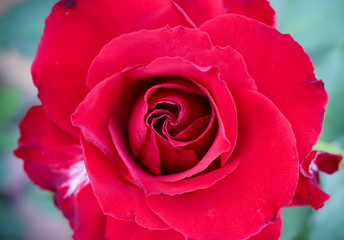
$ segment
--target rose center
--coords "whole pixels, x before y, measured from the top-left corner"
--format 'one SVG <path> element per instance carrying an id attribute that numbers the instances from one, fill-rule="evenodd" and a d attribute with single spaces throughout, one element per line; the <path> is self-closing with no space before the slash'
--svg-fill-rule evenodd
<path id="1" fill-rule="evenodd" d="M 211 145 L 215 137 L 217 126 L 217 120 L 213 109 L 207 97 L 194 85 L 188 84 L 192 86 L 191 90 L 176 86 L 155 86 L 151 88 L 142 96 L 136 106 L 141 106 L 141 109 L 134 108 L 131 119 L 142 119 L 144 124 L 138 124 L 146 129 L 143 131 L 130 133 L 130 142 L 133 153 L 139 163 L 147 170 L 155 175 L 161 175 L 175 173 L 184 171 L 196 165 L 202 158 Z M 146 109 L 143 115 L 143 119 L 137 116 L 137 114 L 142 114 L 142 106 Z"/>

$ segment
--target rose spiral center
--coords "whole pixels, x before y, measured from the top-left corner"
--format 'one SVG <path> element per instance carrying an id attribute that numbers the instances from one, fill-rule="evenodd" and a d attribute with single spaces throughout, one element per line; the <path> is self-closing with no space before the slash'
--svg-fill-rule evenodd
<path id="1" fill-rule="evenodd" d="M 202 158 L 213 141 L 215 136 L 217 127 L 215 114 L 209 100 L 203 92 L 192 83 L 189 82 L 190 89 L 185 89 L 185 84 L 178 88 L 179 84 L 166 84 L 156 85 L 147 90 L 139 99 L 131 115 L 131 121 L 139 119 L 142 119 L 143 123 L 132 123 L 135 124 L 141 124 L 145 129 L 142 135 L 133 132 L 129 133 L 131 146 L 133 153 L 137 160 L 146 170 L 155 175 L 164 175 L 184 171 L 196 165 Z M 138 106 L 145 108 L 144 113 Z M 143 113 L 141 118 L 136 116 Z"/>

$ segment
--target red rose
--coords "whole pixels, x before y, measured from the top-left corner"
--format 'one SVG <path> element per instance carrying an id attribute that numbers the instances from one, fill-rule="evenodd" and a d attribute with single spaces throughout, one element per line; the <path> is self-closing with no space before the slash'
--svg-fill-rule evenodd
<path id="1" fill-rule="evenodd" d="M 226 0 L 222 1 L 202 0 L 116 1 L 64 0 L 55 5 L 48 19 L 32 70 L 34 82 L 38 88 L 42 106 L 35 106 L 30 109 L 21 124 L 21 137 L 16 155 L 24 160 L 26 172 L 36 184 L 55 193 L 55 203 L 69 220 L 76 239 L 278 239 L 281 228 L 280 208 L 292 204 L 309 204 L 320 206 L 328 198 L 302 197 L 305 191 L 317 191 L 317 187 L 310 188 L 310 180 L 298 182 L 300 166 L 310 153 L 319 136 L 327 97 L 322 81 L 315 78 L 309 57 L 289 35 L 283 35 L 274 29 L 274 12 L 267 1 Z M 335 169 L 340 159 L 331 155 L 322 160 L 322 169 Z M 301 169 L 302 177 L 314 180 L 313 172 L 306 172 L 312 158 L 308 157 Z"/>

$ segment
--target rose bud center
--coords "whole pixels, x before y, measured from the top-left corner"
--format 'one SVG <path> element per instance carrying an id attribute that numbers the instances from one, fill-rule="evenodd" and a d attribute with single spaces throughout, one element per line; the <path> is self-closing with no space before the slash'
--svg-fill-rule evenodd
<path id="1" fill-rule="evenodd" d="M 189 82 L 191 89 L 178 88 L 178 84 L 163 84 L 155 85 L 147 90 L 138 100 L 131 114 L 131 122 L 141 119 L 145 124 L 137 123 L 145 129 L 140 133 L 129 131 L 130 142 L 141 143 L 131 146 L 133 154 L 140 165 L 149 172 L 155 175 L 163 175 L 181 172 L 186 170 L 196 165 L 203 157 L 213 142 L 217 129 L 216 117 L 213 109 L 207 97 L 194 84 Z M 143 117 L 138 117 L 141 113 Z"/>

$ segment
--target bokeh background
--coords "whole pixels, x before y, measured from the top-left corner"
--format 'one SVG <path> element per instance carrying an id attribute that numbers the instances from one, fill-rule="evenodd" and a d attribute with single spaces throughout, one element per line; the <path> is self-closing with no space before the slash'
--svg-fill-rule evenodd
<path id="1" fill-rule="evenodd" d="M 39 103 L 36 90 L 32 83 L 30 73 L 30 66 L 34 57 L 43 29 L 45 19 L 56 0 L 0 0 L 0 240 L 69 240 L 72 234 L 67 222 L 53 204 L 50 192 L 42 191 L 31 183 L 22 170 L 22 162 L 14 157 L 12 153 L 19 135 L 18 124 L 26 111 L 31 105 Z M 313 61 L 317 78 L 323 80 L 329 96 L 329 104 L 327 105 L 322 134 L 318 143 L 315 148 L 336 153 L 343 153 L 344 143 L 344 0 L 339 0 L 270 0 L 277 13 L 277 27 L 281 32 L 290 34 L 302 45 Z M 331 198 L 321 210 L 315 211 L 309 207 L 285 209 L 282 213 L 284 224 L 281 240 L 299 240 L 303 239 L 320 240 L 339 240 L 344 238 L 344 169 L 342 164 L 340 171 L 332 176 L 321 175 L 322 186 L 325 191 L 331 194 Z"/>

